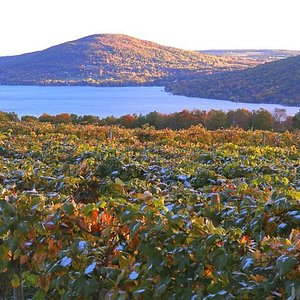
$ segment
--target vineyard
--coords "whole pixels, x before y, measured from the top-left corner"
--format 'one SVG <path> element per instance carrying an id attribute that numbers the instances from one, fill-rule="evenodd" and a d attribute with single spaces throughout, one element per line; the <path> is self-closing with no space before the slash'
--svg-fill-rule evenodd
<path id="1" fill-rule="evenodd" d="M 200 126 L 178 131 L 156 130 L 151 127 L 128 129 L 107 126 L 11 122 L 0 122 L 0 299 L 103 299 L 107 300 L 148 299 L 192 300 L 225 299 L 300 299 L 300 132 L 277 133 L 264 131 L 246 131 L 234 129 L 209 131 Z"/>

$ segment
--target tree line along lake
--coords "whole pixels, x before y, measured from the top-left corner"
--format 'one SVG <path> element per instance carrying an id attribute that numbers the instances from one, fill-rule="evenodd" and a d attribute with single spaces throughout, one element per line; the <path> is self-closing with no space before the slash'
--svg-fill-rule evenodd
<path id="1" fill-rule="evenodd" d="M 93 115 L 101 117 L 111 116 L 112 115 L 117 117 L 128 114 L 145 114 L 155 111 L 163 113 L 169 113 L 176 112 L 186 109 L 191 110 L 196 109 L 208 111 L 212 109 L 228 111 L 243 108 L 250 110 L 256 110 L 263 108 L 272 113 L 277 108 L 285 108 L 288 115 L 293 116 L 299 111 L 300 107 L 284 106 L 276 104 L 268 104 L 240 103 L 222 100 L 194 98 L 173 95 L 165 92 L 163 87 L 100 87 L 78 86 L 0 86 L 0 111 L 9 112 L 14 112 L 21 116 L 28 115 L 39 116 L 45 113 L 53 115 L 61 113 L 73 113 L 79 115 Z"/>

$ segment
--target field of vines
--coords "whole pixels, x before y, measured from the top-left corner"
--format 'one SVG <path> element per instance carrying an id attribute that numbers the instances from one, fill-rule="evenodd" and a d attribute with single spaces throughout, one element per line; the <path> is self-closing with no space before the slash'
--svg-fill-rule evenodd
<path id="1" fill-rule="evenodd" d="M 88 300 L 165 299 L 170 300 L 223 299 L 300 299 L 300 132 L 277 133 L 260 131 L 224 130 L 208 131 L 199 126 L 180 131 L 158 130 L 148 127 L 133 130 L 116 127 L 57 125 L 43 123 L 1 122 L 0 127 L 0 299 L 59 299 Z"/>

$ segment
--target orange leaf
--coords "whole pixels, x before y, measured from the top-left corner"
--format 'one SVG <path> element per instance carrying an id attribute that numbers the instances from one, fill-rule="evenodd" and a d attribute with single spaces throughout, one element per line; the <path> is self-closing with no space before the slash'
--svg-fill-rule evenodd
<path id="1" fill-rule="evenodd" d="M 129 227 L 126 225 L 121 228 L 121 232 L 123 235 L 124 236 L 128 234 L 129 232 Z"/>
<path id="2" fill-rule="evenodd" d="M 23 265 L 28 262 L 29 258 L 29 256 L 27 255 L 24 255 L 20 256 L 20 264 Z"/>
<path id="3" fill-rule="evenodd" d="M 104 210 L 104 211 L 101 216 L 101 221 L 103 225 L 110 225 L 112 223 L 113 217 L 109 214 L 107 210 Z"/>
<path id="4" fill-rule="evenodd" d="M 98 219 L 99 214 L 98 210 L 92 210 L 90 213 L 92 222 L 96 222 Z"/>
<path id="5" fill-rule="evenodd" d="M 38 287 L 45 291 L 46 293 L 49 290 L 51 281 L 51 275 L 49 274 L 47 275 L 39 275 L 38 282 Z"/>
<path id="6" fill-rule="evenodd" d="M 213 267 L 214 266 L 208 265 L 203 272 L 203 276 L 207 278 L 213 278 Z"/>
<path id="7" fill-rule="evenodd" d="M 99 225 L 101 224 L 96 223 L 98 224 L 92 224 L 91 227 L 91 231 L 94 235 L 95 234 L 99 233 L 102 229 L 103 228 Z"/>
<path id="8" fill-rule="evenodd" d="M 242 244 L 251 244 L 252 242 L 250 237 L 246 235 L 243 235 L 240 239 L 239 243 Z"/>
<path id="9" fill-rule="evenodd" d="M 49 255 L 52 257 L 56 257 L 61 249 L 62 249 L 62 242 L 60 241 L 56 241 L 58 240 L 51 239 L 50 241 L 49 239 L 48 245 Z"/>
<path id="10" fill-rule="evenodd" d="M 139 238 L 138 237 L 136 233 L 130 241 L 129 240 L 129 245 L 132 250 L 135 251 L 140 242 Z"/>
<path id="11" fill-rule="evenodd" d="M 256 276 L 252 275 L 250 276 L 254 281 L 259 282 L 260 282 L 260 283 L 265 281 L 265 277 L 262 275 L 254 275 Z"/>

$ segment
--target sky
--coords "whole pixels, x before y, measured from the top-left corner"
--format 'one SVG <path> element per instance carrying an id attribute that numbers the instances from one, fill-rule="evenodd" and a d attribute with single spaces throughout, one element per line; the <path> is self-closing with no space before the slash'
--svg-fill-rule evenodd
<path id="1" fill-rule="evenodd" d="M 120 33 L 170 46 L 191 50 L 220 49 L 279 49 L 300 50 L 300 40 L 299 36 L 300 22 L 300 0 L 156 0 L 15 0 L 0 0 L 0 56 L 12 55 L 41 50 L 54 45 L 93 34 L 102 33 Z"/>

